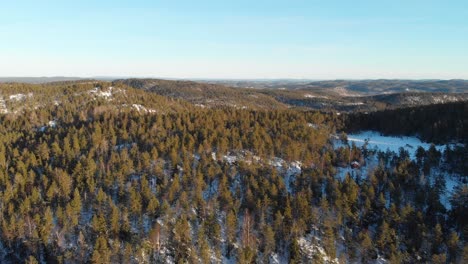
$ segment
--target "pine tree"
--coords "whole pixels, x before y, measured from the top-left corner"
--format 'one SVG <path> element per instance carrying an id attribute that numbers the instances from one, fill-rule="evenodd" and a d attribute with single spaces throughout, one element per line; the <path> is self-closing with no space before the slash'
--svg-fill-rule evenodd
<path id="1" fill-rule="evenodd" d="M 298 243 L 296 239 L 293 239 L 291 242 L 289 249 L 289 263 L 292 264 L 301 263 L 301 259 L 300 248 Z"/>
<path id="2" fill-rule="evenodd" d="M 54 223 L 53 225 L 53 215 L 51 210 L 50 207 L 46 207 L 42 221 L 40 231 L 40 235 L 42 242 L 46 245 L 48 245 Z"/>
<path id="3" fill-rule="evenodd" d="M 190 254 L 189 247 L 190 249 L 191 237 L 189 223 L 185 217 L 184 217 L 177 219 L 174 228 L 174 235 L 173 237 L 174 247 L 176 250 L 176 258 L 178 261 L 182 261 L 187 260 Z"/>
<path id="4" fill-rule="evenodd" d="M 27 264 L 39 264 L 39 263 L 35 257 L 33 256 L 29 256 L 29 258 L 24 262 Z"/>
<path id="5" fill-rule="evenodd" d="M 452 231 L 449 235 L 447 239 L 447 245 L 449 256 L 449 261 L 454 262 L 457 258 L 460 249 L 459 242 L 459 237 L 457 233 Z"/>
<path id="6" fill-rule="evenodd" d="M 201 260 L 201 263 L 209 264 L 210 262 L 210 254 L 209 245 L 205 235 L 205 229 L 202 227 L 200 227 L 198 231 L 198 235 L 197 236 L 198 238 L 199 256 Z"/>
<path id="7" fill-rule="evenodd" d="M 275 234 L 272 228 L 268 225 L 264 225 L 263 232 L 262 230 L 263 241 L 262 250 L 264 255 L 267 256 L 271 253 L 275 251 L 276 243 L 275 238 Z"/>
<path id="8" fill-rule="evenodd" d="M 361 231 L 358 236 L 358 237 L 360 241 L 359 245 L 360 247 L 359 248 L 361 252 L 361 261 L 364 263 L 369 262 L 372 258 L 372 250 L 373 246 L 372 244 L 372 240 L 368 232 L 366 231 Z"/>
<path id="9" fill-rule="evenodd" d="M 96 241 L 92 255 L 91 259 L 92 263 L 101 264 L 110 263 L 110 252 L 108 246 L 107 241 L 104 237 L 100 236 L 99 236 Z"/>
<path id="10" fill-rule="evenodd" d="M 227 213 L 226 218 L 225 225 L 224 225 L 226 229 L 226 235 L 228 246 L 228 253 L 229 255 L 231 251 L 234 243 L 235 243 L 236 239 L 237 222 L 237 218 L 233 211 L 231 210 Z"/>

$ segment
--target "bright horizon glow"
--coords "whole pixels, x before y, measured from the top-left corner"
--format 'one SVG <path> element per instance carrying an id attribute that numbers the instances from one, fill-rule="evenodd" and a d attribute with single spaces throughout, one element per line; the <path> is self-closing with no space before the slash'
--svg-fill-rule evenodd
<path id="1" fill-rule="evenodd" d="M 0 77 L 60 76 L 93 77 L 99 76 L 172 78 L 185 79 L 433 79 L 468 79 L 468 3 L 464 0 L 440 1 L 365 0 L 357 1 L 325 1 L 301 0 L 279 1 L 272 0 L 204 1 L 163 1 L 139 0 L 127 1 L 55 0 L 47 1 L 20 0 L 3 2 L 0 11 Z"/>

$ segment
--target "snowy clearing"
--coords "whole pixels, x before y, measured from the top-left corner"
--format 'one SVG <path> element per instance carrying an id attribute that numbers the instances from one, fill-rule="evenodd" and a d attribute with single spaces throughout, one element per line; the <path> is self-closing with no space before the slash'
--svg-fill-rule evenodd
<path id="1" fill-rule="evenodd" d="M 398 153 L 400 148 L 405 149 L 409 154 L 411 159 L 415 160 L 415 154 L 418 147 L 420 146 L 426 150 L 428 150 L 432 144 L 431 143 L 423 142 L 416 137 L 411 137 L 405 136 L 401 137 L 389 136 L 384 136 L 377 132 L 373 131 L 362 131 L 364 132 L 353 134 L 348 134 L 349 145 L 353 143 L 358 147 L 362 147 L 367 143 L 367 148 L 381 151 L 385 151 L 389 150 Z M 432 169 L 429 175 L 426 175 L 426 178 L 432 185 L 438 175 L 443 175 L 446 185 L 445 192 L 442 193 L 440 198 L 442 203 L 446 209 L 452 209 L 449 200 L 456 186 L 462 184 L 461 175 L 451 174 L 445 171 L 436 169 Z M 348 167 L 343 168 L 339 167 L 337 169 L 336 178 L 342 181 L 348 173 L 353 177 L 359 176 L 364 178 L 374 169 L 378 166 L 378 161 L 376 156 L 372 154 L 366 160 L 366 164 L 360 168 L 356 169 Z M 436 149 L 441 152 L 445 151 L 446 145 L 435 145 Z M 342 142 L 337 140 L 336 141 L 335 147 L 339 147 L 343 146 Z M 450 146 L 460 145 L 460 143 L 453 143 L 448 145 Z"/>
<path id="2" fill-rule="evenodd" d="M 364 131 L 359 133 L 353 134 L 348 134 L 348 141 L 355 143 L 357 147 L 361 147 L 367 143 L 367 148 L 372 149 L 376 148 L 382 151 L 390 150 L 398 154 L 400 147 L 408 151 L 411 158 L 414 158 L 417 148 L 420 146 L 427 150 L 431 147 L 431 143 L 422 142 L 421 140 L 416 137 L 412 137 L 404 136 L 400 137 L 392 136 L 384 136 L 377 132 L 373 131 Z M 435 145 L 437 150 L 442 151 L 445 149 L 445 145 Z"/>

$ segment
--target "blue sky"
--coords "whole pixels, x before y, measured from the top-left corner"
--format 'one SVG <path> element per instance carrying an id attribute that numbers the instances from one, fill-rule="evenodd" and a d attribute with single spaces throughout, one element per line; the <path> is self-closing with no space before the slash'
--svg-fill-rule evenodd
<path id="1" fill-rule="evenodd" d="M 121 1 L 95 0 L 27 1 L 2 1 L 0 8 L 0 76 L 120 76 L 178 78 L 297 78 L 320 79 L 407 78 L 416 79 L 439 78 L 445 79 L 458 78 L 468 79 L 468 1 L 447 0 L 443 1 L 394 0 L 298 1 L 253 0 L 221 1 L 156 1 L 144 0 Z"/>

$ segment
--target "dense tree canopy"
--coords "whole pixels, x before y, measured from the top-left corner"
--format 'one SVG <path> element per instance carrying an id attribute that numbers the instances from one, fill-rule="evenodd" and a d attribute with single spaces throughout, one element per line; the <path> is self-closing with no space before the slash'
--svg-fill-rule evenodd
<path id="1" fill-rule="evenodd" d="M 6 100 L 9 113 L 0 115 L 0 259 L 9 262 L 110 263 L 157 262 L 169 257 L 180 263 L 199 263 L 222 262 L 228 257 L 241 263 L 266 262 L 275 255 L 293 263 L 310 262 L 300 239 L 313 236 L 331 259 L 367 262 L 380 256 L 392 262 L 463 262 L 467 256 L 466 185 L 460 185 L 450 198 L 451 208 L 444 207 L 440 198 L 444 179 L 424 180 L 435 171 L 448 170 L 461 159 L 454 148 L 441 153 L 434 149 L 418 151 L 417 159 L 411 161 L 405 153 L 379 153 L 352 145 L 336 146 L 332 135 L 341 122 L 336 115 L 292 110 L 254 110 L 225 107 L 207 109 L 124 86 L 110 89 L 103 83 L 90 82 L 47 85 L 2 84 L 2 96 L 20 93 L 33 95 L 19 101 Z M 337 177 L 337 170 L 348 165 L 350 160 L 357 160 L 364 164 L 370 157 L 378 159 L 379 165 L 365 175 L 349 174 L 342 178 Z M 456 168 L 463 176 L 467 169 Z"/>

